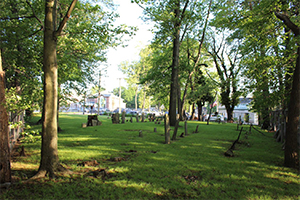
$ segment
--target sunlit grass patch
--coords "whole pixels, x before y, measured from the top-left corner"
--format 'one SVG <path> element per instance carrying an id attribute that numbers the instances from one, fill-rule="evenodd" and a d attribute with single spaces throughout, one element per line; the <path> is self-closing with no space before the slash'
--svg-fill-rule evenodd
<path id="1" fill-rule="evenodd" d="M 265 132 L 266 136 L 254 131 L 246 136 L 244 131 L 234 151 L 235 157 L 228 158 L 224 156 L 224 152 L 229 148 L 238 135 L 235 124 L 225 124 L 211 123 L 207 126 L 205 122 L 188 121 L 188 136 L 172 141 L 170 145 L 164 144 L 164 129 L 163 124 L 148 123 L 136 123 L 114 124 L 105 116 L 99 116 L 99 120 L 103 121 L 103 126 L 81 128 L 81 124 L 87 121 L 87 115 L 81 115 L 61 114 L 59 123 L 63 131 L 58 134 L 58 146 L 60 162 L 74 173 L 68 176 L 59 176 L 54 180 L 44 179 L 39 181 L 37 185 L 24 185 L 14 186 L 0 194 L 0 199 L 37 199 L 49 196 L 54 199 L 189 199 L 298 199 L 299 193 L 299 176 L 296 171 L 283 167 L 283 152 L 280 144 L 275 142 L 271 134 Z M 30 174 L 38 169 L 40 156 L 40 140 L 33 143 L 23 143 L 27 156 L 15 158 L 12 167 L 16 177 L 25 173 Z M 103 168 L 108 175 L 102 178 L 94 177 L 92 172 Z M 91 166 L 80 166 L 81 162 L 97 160 L 97 165 Z M 184 132 L 183 122 L 181 122 L 178 133 Z M 143 130 L 143 137 L 139 137 L 139 130 Z M 199 133 L 193 133 L 197 125 Z M 244 130 L 249 130 L 249 126 L 244 126 Z M 157 133 L 153 132 L 154 128 L 157 128 Z M 37 121 L 38 117 L 32 118 Z"/>

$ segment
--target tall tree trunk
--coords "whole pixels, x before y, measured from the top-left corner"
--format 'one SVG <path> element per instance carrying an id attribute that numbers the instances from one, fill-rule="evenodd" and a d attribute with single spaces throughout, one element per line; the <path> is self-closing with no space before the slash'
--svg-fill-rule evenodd
<path id="1" fill-rule="evenodd" d="M 8 115 L 5 106 L 4 106 L 6 101 L 5 100 L 5 73 L 2 68 L 2 64 L 1 49 L 0 50 L 0 184 L 2 183 L 11 182 L 11 168 L 10 164 L 11 160 L 9 142 L 8 121 Z"/>
<path id="2" fill-rule="evenodd" d="M 185 120 L 184 117 L 184 102 L 182 102 L 181 98 L 181 94 L 180 85 L 178 81 L 178 85 L 177 89 L 178 87 L 177 94 L 177 98 L 178 96 L 177 101 L 178 110 L 179 118 L 177 118 L 181 121 Z"/>
<path id="3" fill-rule="evenodd" d="M 146 96 L 146 92 L 144 87 L 143 103 L 142 104 L 142 112 L 144 112 L 145 106 Z"/>
<path id="4" fill-rule="evenodd" d="M 193 103 L 192 106 L 192 112 L 190 118 L 190 120 L 194 120 L 195 114 L 195 103 Z"/>
<path id="5" fill-rule="evenodd" d="M 176 111 L 177 93 L 179 88 L 178 87 L 178 76 L 179 68 L 178 70 L 179 64 L 179 56 L 180 36 L 180 22 L 179 17 L 180 19 L 180 2 L 181 1 L 177 0 L 175 4 L 175 20 L 176 18 L 174 29 L 175 27 L 175 31 L 173 41 L 173 50 L 172 67 L 171 80 L 170 99 L 169 110 L 170 126 L 175 126 L 176 122 Z"/>
<path id="6" fill-rule="evenodd" d="M 45 4 L 44 37 L 44 51 L 43 60 L 44 82 L 44 98 L 43 113 L 42 136 L 42 140 L 41 157 L 40 166 L 37 174 L 32 178 L 44 177 L 48 172 L 50 178 L 54 178 L 55 176 L 54 172 L 59 170 L 60 171 L 64 169 L 59 163 L 58 154 L 57 142 L 58 138 L 57 129 L 57 117 L 58 95 L 58 84 L 57 77 L 58 79 L 57 68 L 57 55 L 56 51 L 57 45 L 57 38 L 61 33 L 67 22 L 76 4 L 77 0 L 73 0 L 67 12 L 59 26 L 56 32 L 56 0 L 46 0 Z"/>
<path id="7" fill-rule="evenodd" d="M 212 3 L 212 0 L 210 0 L 208 11 L 206 18 L 205 24 L 204 27 L 198 49 L 198 53 L 193 67 L 193 70 L 190 71 L 188 79 L 186 83 L 182 99 L 181 104 L 181 108 L 180 112 L 182 116 L 180 116 L 180 119 L 183 119 L 184 111 L 184 106 L 187 94 L 187 89 L 189 85 L 189 82 L 192 86 L 192 75 L 194 74 L 196 67 L 197 67 L 200 60 L 202 46 L 204 41 L 205 36 L 208 23 L 210 12 L 211 7 Z M 190 54 L 188 49 L 187 55 L 188 53 L 188 61 L 190 58 Z M 188 44 L 189 46 L 189 43 Z M 198 119 L 199 121 L 199 118 Z"/>
<path id="8" fill-rule="evenodd" d="M 229 121 L 233 120 L 233 109 L 229 106 L 225 106 L 227 114 L 227 118 L 228 116 L 227 121 Z"/>
<path id="9" fill-rule="evenodd" d="M 201 101 L 197 101 L 198 111 L 198 121 L 202 121 L 202 109 L 203 105 Z"/>
<path id="10" fill-rule="evenodd" d="M 58 98 L 57 67 L 56 49 L 57 45 L 57 39 L 54 35 L 55 29 L 55 15 L 56 11 L 55 4 L 55 0 L 47 0 L 45 6 L 45 15 L 44 46 L 43 68 L 44 72 L 44 100 L 43 113 L 44 118 L 42 126 L 42 137 L 41 160 L 39 170 L 37 176 L 45 176 L 48 171 L 50 177 L 53 178 L 56 170 L 59 164 L 57 144 L 57 112 Z"/>
<path id="11" fill-rule="evenodd" d="M 285 154 L 285 158 L 284 163 L 286 167 L 291 167 L 299 170 L 299 155 L 298 136 L 297 138 L 299 126 L 300 104 L 300 47 L 298 47 L 297 52 L 298 55 L 296 63 L 296 67 L 294 71 L 293 78 L 292 88 L 290 96 L 290 100 L 288 112 L 288 120 L 286 133 Z"/>
<path id="12" fill-rule="evenodd" d="M 293 80 L 291 92 L 290 97 L 290 101 L 288 107 L 288 120 L 286 133 L 285 154 L 285 160 L 284 162 L 285 166 L 295 168 L 299 170 L 299 152 L 298 137 L 297 137 L 299 126 L 300 104 L 300 43 L 298 42 L 296 66 L 293 75 Z M 282 21 L 294 33 L 295 37 L 299 39 L 300 35 L 300 27 L 292 22 L 289 16 L 284 13 L 275 12 L 276 17 Z"/>
<path id="13" fill-rule="evenodd" d="M 135 96 L 135 110 L 137 110 L 137 99 L 138 91 L 138 87 L 136 87 Z"/>
<path id="14" fill-rule="evenodd" d="M 264 129 L 268 129 L 268 128 L 270 124 L 270 110 L 268 105 L 264 105 L 264 106 L 261 111 L 262 113 L 262 121 L 261 128 Z M 262 94 L 264 98 L 269 98 L 269 87 L 268 80 L 264 80 L 268 82 L 264 84 L 265 86 L 263 90 Z"/>

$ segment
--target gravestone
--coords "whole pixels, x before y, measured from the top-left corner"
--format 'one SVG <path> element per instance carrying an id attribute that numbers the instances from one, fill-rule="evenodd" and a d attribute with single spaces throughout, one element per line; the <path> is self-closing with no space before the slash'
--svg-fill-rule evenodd
<path id="1" fill-rule="evenodd" d="M 88 120 L 86 126 L 95 126 L 102 125 L 102 123 L 98 120 L 98 116 L 96 115 L 88 115 Z"/>
<path id="2" fill-rule="evenodd" d="M 112 123 L 115 124 L 119 124 L 120 122 L 119 117 L 119 113 L 116 113 L 112 114 Z"/>

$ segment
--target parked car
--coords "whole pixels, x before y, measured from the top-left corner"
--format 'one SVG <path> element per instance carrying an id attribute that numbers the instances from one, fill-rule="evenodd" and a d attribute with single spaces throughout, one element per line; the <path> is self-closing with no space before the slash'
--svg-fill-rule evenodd
<path id="1" fill-rule="evenodd" d="M 223 121 L 224 121 L 224 116 L 220 114 L 216 115 L 211 115 L 210 120 L 211 121 L 220 121 L 218 120 Z M 208 119 L 209 115 L 206 115 L 205 120 L 206 122 Z"/>

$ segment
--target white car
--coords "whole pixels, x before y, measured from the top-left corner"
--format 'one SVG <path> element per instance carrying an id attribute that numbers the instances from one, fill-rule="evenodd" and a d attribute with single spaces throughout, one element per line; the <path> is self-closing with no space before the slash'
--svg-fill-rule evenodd
<path id="1" fill-rule="evenodd" d="M 211 115 L 210 120 L 211 121 L 220 121 L 218 120 L 223 121 L 224 121 L 224 119 L 223 115 L 219 114 L 217 115 Z M 208 120 L 209 115 L 207 115 L 205 119 L 205 121 L 209 121 Z"/>

